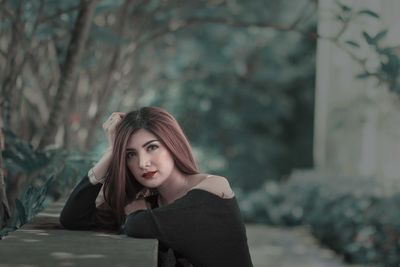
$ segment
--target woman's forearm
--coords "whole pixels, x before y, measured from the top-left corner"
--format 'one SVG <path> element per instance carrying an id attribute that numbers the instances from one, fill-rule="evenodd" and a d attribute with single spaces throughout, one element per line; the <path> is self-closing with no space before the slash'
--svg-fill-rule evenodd
<path id="1" fill-rule="evenodd" d="M 60 215 L 60 222 L 65 228 L 70 229 L 90 229 L 95 227 L 99 225 L 96 216 L 96 211 L 95 200 L 100 190 L 101 186 L 100 184 L 94 185 L 89 182 L 88 177 L 85 176 L 78 184 L 73 190 L 66 202 L 66 203 Z"/>
<path id="2" fill-rule="evenodd" d="M 104 178 L 106 174 L 108 168 L 111 161 L 112 153 L 112 147 L 109 147 L 104 153 L 103 155 L 97 163 L 93 166 L 91 170 L 89 170 L 89 177 L 90 181 L 94 184 L 99 183 L 104 183 Z M 96 179 L 94 181 L 93 177 L 94 178 Z"/>

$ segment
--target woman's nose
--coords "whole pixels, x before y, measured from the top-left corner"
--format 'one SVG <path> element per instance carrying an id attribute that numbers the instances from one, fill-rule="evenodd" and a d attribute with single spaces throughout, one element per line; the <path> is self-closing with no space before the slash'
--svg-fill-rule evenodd
<path id="1" fill-rule="evenodd" d="M 150 157 L 146 156 L 147 155 L 142 155 L 141 157 L 140 155 L 139 162 L 139 166 L 141 169 L 145 169 L 149 167 L 150 165 Z"/>

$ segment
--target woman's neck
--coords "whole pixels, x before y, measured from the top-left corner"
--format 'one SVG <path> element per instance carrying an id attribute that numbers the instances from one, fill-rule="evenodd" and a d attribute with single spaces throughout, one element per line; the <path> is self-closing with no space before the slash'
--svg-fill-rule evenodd
<path id="1" fill-rule="evenodd" d="M 190 190 L 191 186 L 190 182 L 186 175 L 183 174 L 178 171 L 174 171 L 171 175 L 163 184 L 158 187 L 157 188 L 157 189 L 159 193 L 159 205 L 165 205 L 169 204 L 173 202 L 177 199 L 183 196 L 187 193 L 188 190 Z"/>

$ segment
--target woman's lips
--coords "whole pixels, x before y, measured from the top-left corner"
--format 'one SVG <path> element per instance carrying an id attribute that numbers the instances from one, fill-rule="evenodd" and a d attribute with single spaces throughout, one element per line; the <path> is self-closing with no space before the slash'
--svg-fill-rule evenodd
<path id="1" fill-rule="evenodd" d="M 153 177 L 157 171 L 152 171 L 154 172 L 147 172 L 142 175 L 142 177 L 148 179 Z"/>

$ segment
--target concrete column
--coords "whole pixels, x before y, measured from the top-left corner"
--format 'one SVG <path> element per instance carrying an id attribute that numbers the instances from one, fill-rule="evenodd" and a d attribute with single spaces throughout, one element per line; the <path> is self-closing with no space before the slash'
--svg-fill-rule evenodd
<path id="1" fill-rule="evenodd" d="M 354 77 L 363 71 L 360 66 L 345 50 L 331 42 L 322 38 L 318 41 L 317 56 L 316 95 L 314 140 L 314 156 L 315 164 L 318 169 L 326 170 L 339 174 L 382 178 L 387 188 L 391 187 L 388 181 L 400 178 L 400 102 L 399 97 L 390 92 L 382 86 L 378 86 L 376 80 L 372 79 L 361 80 Z M 381 15 L 381 20 L 363 15 L 349 26 L 340 39 L 343 45 L 353 52 L 356 56 L 371 58 L 368 62 L 371 66 L 380 62 L 372 58 L 374 54 L 362 38 L 363 30 L 373 35 L 385 28 L 389 28 L 389 32 L 385 41 L 389 45 L 400 45 L 400 18 L 398 14 L 400 7 L 400 0 L 349 0 L 341 2 L 357 10 L 368 9 L 376 12 Z M 340 23 L 336 22 L 334 17 L 336 5 L 334 0 L 320 0 L 318 32 L 321 36 L 330 37 L 335 36 L 340 30 Z M 355 49 L 343 43 L 347 40 L 354 40 L 361 44 L 361 49 Z"/>

